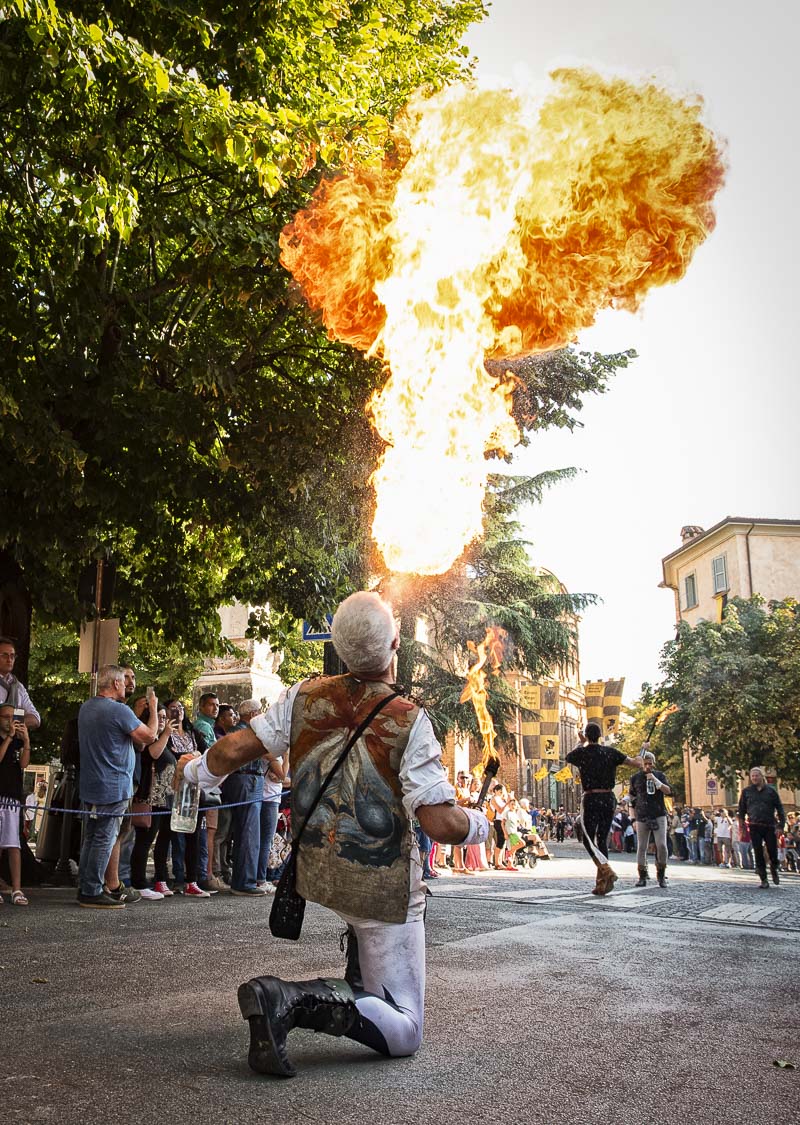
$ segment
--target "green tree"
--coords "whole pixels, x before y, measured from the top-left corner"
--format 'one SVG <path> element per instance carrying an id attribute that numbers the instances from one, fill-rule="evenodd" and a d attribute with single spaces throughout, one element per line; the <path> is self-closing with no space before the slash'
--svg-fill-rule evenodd
<path id="1" fill-rule="evenodd" d="M 574 469 L 548 472 L 532 478 L 492 474 L 487 495 L 483 536 L 468 547 L 459 563 L 444 576 L 388 583 L 387 590 L 402 618 L 399 678 L 424 700 L 438 737 L 454 731 L 478 738 L 480 732 L 472 705 L 459 703 L 467 668 L 472 661 L 470 646 L 482 642 L 489 624 L 505 629 L 507 639 L 500 668 L 488 677 L 487 705 L 497 732 L 499 744 L 509 750 L 512 746 L 516 700 L 505 674 L 517 670 L 535 678 L 552 675 L 553 669 L 570 665 L 577 640 L 577 615 L 596 600 L 592 594 L 569 594 L 554 575 L 532 564 L 515 515 L 521 506 L 539 501 L 545 488 L 574 475 Z M 427 644 L 414 639 L 414 622 L 421 616 L 430 630 Z"/>
<path id="2" fill-rule="evenodd" d="M 39 621 L 35 616 L 33 623 L 29 682 L 33 700 L 42 717 L 42 727 L 32 736 L 32 760 L 43 763 L 59 753 L 61 738 L 68 720 L 74 718 L 80 705 L 89 695 L 89 675 L 78 672 L 79 640 L 73 627 Z M 170 696 L 183 699 L 188 709 L 190 702 L 191 686 L 202 670 L 202 658 L 187 652 L 175 644 L 137 630 L 120 633 L 120 663 L 132 665 L 137 675 L 137 695 L 143 695 L 147 685 L 153 685 L 161 702 Z"/>
<path id="3" fill-rule="evenodd" d="M 664 679 L 657 689 L 660 697 L 677 707 L 661 729 L 675 752 L 685 744 L 696 757 L 707 756 L 712 771 L 726 784 L 733 785 L 738 774 L 755 765 L 774 767 L 783 784 L 792 787 L 800 786 L 800 606 L 792 599 L 767 604 L 757 595 L 749 599 L 733 599 L 726 608 L 721 623 L 705 621 L 692 628 L 682 622 L 675 639 L 663 647 L 661 663 Z"/>
<path id="4" fill-rule="evenodd" d="M 365 477 L 350 477 L 350 450 L 374 457 L 363 405 L 381 377 L 377 365 L 330 341 L 294 297 L 278 260 L 278 234 L 328 168 L 381 158 L 391 119 L 415 88 L 440 86 L 470 71 L 461 38 L 469 23 L 485 14 L 482 0 L 267 0 L 245 7 L 227 2 L 175 5 L 167 0 L 54 3 L 16 0 L 0 10 L 0 341 L 5 360 L 0 405 L 5 510 L 20 517 L 3 520 L 0 545 L 21 566 L 38 612 L 63 621 L 77 620 L 76 577 L 83 562 L 111 550 L 119 563 L 117 606 L 129 623 L 210 651 L 217 637 L 216 605 L 234 595 L 301 613 L 324 609 L 360 577 L 349 545 L 362 542 Z"/>

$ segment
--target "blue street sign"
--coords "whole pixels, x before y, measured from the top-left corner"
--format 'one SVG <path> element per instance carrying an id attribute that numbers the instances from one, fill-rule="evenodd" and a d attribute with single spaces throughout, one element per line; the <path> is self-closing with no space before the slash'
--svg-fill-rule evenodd
<path id="1" fill-rule="evenodd" d="M 307 621 L 303 621 L 302 626 L 302 641 L 331 641 L 331 636 L 330 627 L 332 623 L 333 614 L 325 614 L 328 625 L 328 630 L 321 630 Z"/>

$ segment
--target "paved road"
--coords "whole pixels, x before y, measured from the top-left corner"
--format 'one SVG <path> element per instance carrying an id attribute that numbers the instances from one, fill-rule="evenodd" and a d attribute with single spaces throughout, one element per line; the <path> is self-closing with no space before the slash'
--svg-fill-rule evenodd
<path id="1" fill-rule="evenodd" d="M 428 1001 L 425 1043 L 414 1060 L 385 1061 L 348 1042 L 298 1031 L 290 1041 L 301 1074 L 290 1082 L 257 1078 L 245 1067 L 246 1031 L 235 1004 L 235 984 L 262 971 L 297 979 L 341 973 L 337 923 L 329 913 L 310 905 L 299 945 L 272 940 L 266 928 L 267 903 L 217 896 L 208 901 L 170 900 L 107 913 L 79 910 L 66 889 L 33 891 L 30 909 L 0 906 L 0 965 L 4 1027 L 0 1042 L 0 1119 L 8 1122 L 263 1123 L 431 1123 L 653 1125 L 698 1119 L 725 1125 L 762 1125 L 791 1118 L 800 1106 L 799 1070 L 777 1069 L 774 1059 L 799 1062 L 800 1016 L 797 969 L 800 935 L 800 877 L 787 876 L 779 887 L 759 892 L 754 874 L 670 864 L 670 889 L 632 889 L 636 869 L 628 857 L 612 858 L 622 877 L 615 893 L 602 901 L 589 894 L 593 870 L 573 844 L 532 872 L 437 879 L 428 915 Z"/>

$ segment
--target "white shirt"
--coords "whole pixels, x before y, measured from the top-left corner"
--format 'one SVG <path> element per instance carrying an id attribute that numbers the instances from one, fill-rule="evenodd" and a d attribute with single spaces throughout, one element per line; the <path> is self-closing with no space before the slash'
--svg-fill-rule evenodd
<path id="1" fill-rule="evenodd" d="M 399 774 L 403 795 L 403 805 L 410 819 L 420 805 L 454 803 L 456 794 L 447 777 L 441 762 L 441 748 L 435 737 L 430 719 L 421 709 L 410 731 L 407 744 L 401 760 Z M 249 725 L 267 751 L 274 755 L 288 753 L 290 746 L 291 723 L 293 704 L 300 687 L 299 683 L 283 691 L 266 715 L 255 715 Z"/>
<path id="2" fill-rule="evenodd" d="M 718 816 L 715 823 L 716 835 L 718 839 L 731 839 L 731 824 L 729 820 Z"/>
<path id="3" fill-rule="evenodd" d="M 8 702 L 10 695 L 15 707 L 23 710 L 27 714 L 32 714 L 40 724 L 41 718 L 34 706 L 24 685 L 12 674 L 5 677 L 0 677 L 0 703 Z"/>
<path id="4" fill-rule="evenodd" d="M 31 793 L 26 797 L 25 820 L 30 823 L 35 819 L 36 814 L 39 804 L 39 799 L 35 793 Z M 45 801 L 42 798 L 42 803 Z"/>

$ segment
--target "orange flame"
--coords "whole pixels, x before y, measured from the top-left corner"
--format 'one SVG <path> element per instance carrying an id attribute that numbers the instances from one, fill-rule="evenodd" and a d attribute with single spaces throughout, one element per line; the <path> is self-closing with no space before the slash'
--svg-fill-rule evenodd
<path id="1" fill-rule="evenodd" d="M 471 641 L 467 642 L 469 650 L 477 655 L 477 659 L 467 672 L 467 681 L 460 697 L 460 703 L 471 701 L 475 710 L 484 745 L 483 757 L 479 767 L 474 772 L 479 775 L 487 764 L 497 757 L 494 747 L 496 731 L 487 707 L 487 678 L 485 670 L 487 662 L 492 671 L 496 672 L 500 666 L 507 636 L 505 630 L 496 626 L 489 626 L 483 641 L 477 646 Z"/>
<path id="2" fill-rule="evenodd" d="M 679 279 L 715 223 L 712 201 L 725 176 L 719 144 L 701 121 L 701 102 L 678 99 L 653 84 L 638 85 L 585 70 L 561 69 L 552 74 L 548 96 L 454 86 L 431 98 L 414 100 L 394 130 L 395 156 L 383 169 L 356 172 L 321 184 L 311 204 L 281 234 L 282 263 L 294 274 L 311 306 L 320 310 L 331 335 L 383 358 L 389 373 L 386 384 L 370 403 L 371 418 L 388 446 L 372 478 L 377 500 L 373 534 L 390 569 L 425 574 L 444 573 L 481 528 L 487 451 L 509 452 L 520 436 L 510 413 L 512 381 L 489 376 L 483 360 L 564 346 L 606 306 L 636 310 L 650 287 Z"/>

